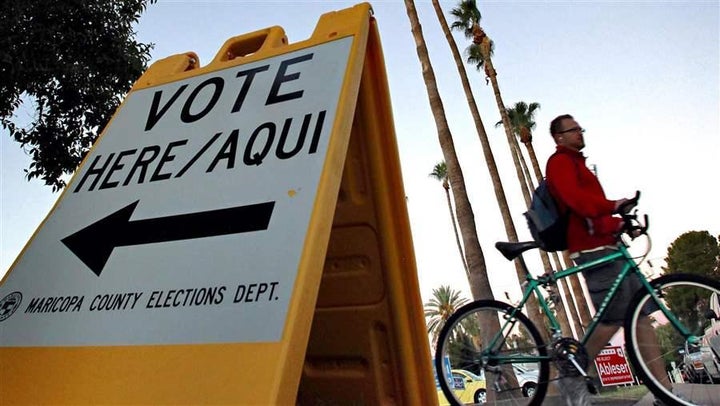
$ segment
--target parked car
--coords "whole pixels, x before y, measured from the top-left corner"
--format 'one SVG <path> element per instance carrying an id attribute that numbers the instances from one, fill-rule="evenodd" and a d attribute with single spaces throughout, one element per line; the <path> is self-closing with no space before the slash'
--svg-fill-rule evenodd
<path id="1" fill-rule="evenodd" d="M 464 384 L 463 392 L 458 397 L 465 401 L 471 400 L 475 403 L 485 403 L 487 394 L 486 391 L 486 383 L 484 375 L 479 376 L 469 371 L 460 369 L 455 369 L 451 371 L 454 379 L 461 379 Z M 456 393 L 458 393 L 458 389 L 456 389 Z"/>
<path id="2" fill-rule="evenodd" d="M 487 392 L 485 376 L 483 371 L 478 375 L 466 370 L 458 369 L 453 369 L 452 371 L 454 386 L 454 391 L 457 398 L 463 402 L 484 403 L 487 401 Z M 537 387 L 538 377 L 538 371 L 521 365 L 513 365 L 513 368 L 520 388 L 524 397 L 532 397 Z M 438 398 L 440 406 L 450 405 L 441 389 L 438 386 Z"/>
<path id="3" fill-rule="evenodd" d="M 705 382 L 720 383 L 720 364 L 710 347 L 703 345 L 690 345 L 686 343 L 685 348 L 680 352 L 683 356 L 682 370 L 688 383 L 701 383 Z"/>
<path id="4" fill-rule="evenodd" d="M 484 376 L 479 376 L 467 370 L 460 370 L 452 369 L 452 375 L 454 392 L 457 399 L 465 403 L 486 403 L 486 386 Z M 450 404 L 438 384 L 437 388 L 438 400 L 440 406 L 445 406 Z"/>
<path id="5" fill-rule="evenodd" d="M 710 320 L 710 324 L 705 331 L 702 342 L 704 345 L 708 346 L 712 349 L 716 359 L 720 359 L 720 299 L 717 293 L 713 293 L 710 298 L 708 308 L 709 312 L 706 312 L 706 317 Z"/>
<path id="6" fill-rule="evenodd" d="M 538 371 L 533 369 L 516 364 L 513 364 L 514 371 L 517 378 L 519 386 L 522 388 L 522 392 L 525 397 L 532 397 L 537 387 L 538 377 Z"/>

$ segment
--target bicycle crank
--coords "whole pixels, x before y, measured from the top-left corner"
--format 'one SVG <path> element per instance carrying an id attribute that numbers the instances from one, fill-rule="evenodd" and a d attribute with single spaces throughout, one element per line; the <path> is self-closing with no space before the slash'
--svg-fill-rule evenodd
<path id="1" fill-rule="evenodd" d="M 561 376 L 586 376 L 585 372 L 589 363 L 587 352 L 583 345 L 578 341 L 572 338 L 566 337 L 558 340 L 553 344 L 552 349 L 553 358 L 557 366 Z"/>

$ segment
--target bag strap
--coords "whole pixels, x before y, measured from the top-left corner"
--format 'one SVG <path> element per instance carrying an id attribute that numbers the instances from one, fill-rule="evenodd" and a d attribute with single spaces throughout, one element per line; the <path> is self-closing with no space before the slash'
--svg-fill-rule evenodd
<path id="1" fill-rule="evenodd" d="M 555 200 L 556 204 L 560 201 L 564 207 L 564 213 L 561 214 L 564 216 L 569 216 L 570 212 L 572 211 L 568 205 L 567 205 L 559 199 L 556 198 L 553 192 L 553 188 L 549 188 L 551 196 Z M 571 157 L 571 160 L 575 168 L 578 180 L 578 186 L 581 180 L 580 173 L 580 167 L 578 163 L 575 159 Z M 548 160 L 552 159 L 554 156 L 559 155 L 559 151 L 555 151 Z"/>

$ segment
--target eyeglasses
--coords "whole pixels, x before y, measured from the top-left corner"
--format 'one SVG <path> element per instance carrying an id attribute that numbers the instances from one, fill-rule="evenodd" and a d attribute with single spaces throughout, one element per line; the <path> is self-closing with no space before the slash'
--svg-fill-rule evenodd
<path id="1" fill-rule="evenodd" d="M 587 131 L 584 128 L 580 127 L 575 127 L 561 131 L 558 132 L 558 134 L 562 134 L 572 132 L 579 132 L 582 134 L 583 134 Z"/>

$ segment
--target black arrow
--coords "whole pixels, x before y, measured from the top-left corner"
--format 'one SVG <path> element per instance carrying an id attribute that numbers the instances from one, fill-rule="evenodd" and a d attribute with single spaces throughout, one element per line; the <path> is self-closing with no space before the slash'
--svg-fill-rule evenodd
<path id="1" fill-rule="evenodd" d="M 256 204 L 209 211 L 132 221 L 129 220 L 139 202 L 137 201 L 61 240 L 65 245 L 99 277 L 106 263 L 115 247 L 155 243 L 216 236 L 256 231 L 267 230 L 275 204 L 275 201 Z"/>

